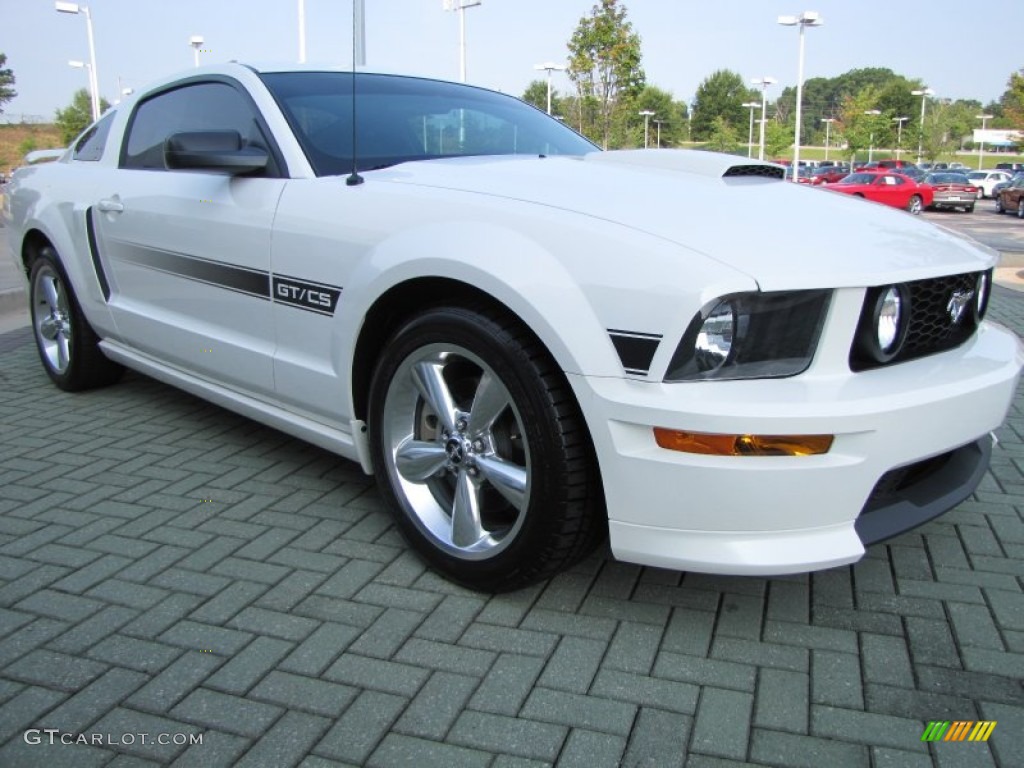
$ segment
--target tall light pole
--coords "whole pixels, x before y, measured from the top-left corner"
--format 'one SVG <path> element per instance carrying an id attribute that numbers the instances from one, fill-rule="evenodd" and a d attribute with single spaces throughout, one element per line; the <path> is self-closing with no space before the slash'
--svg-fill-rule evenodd
<path id="1" fill-rule="evenodd" d="M 880 110 L 874 109 L 872 110 L 867 110 L 863 113 L 871 117 L 871 126 L 869 144 L 869 152 L 868 163 L 872 162 L 875 125 L 875 118 L 881 114 Z"/>
<path id="2" fill-rule="evenodd" d="M 55 8 L 59 13 L 78 14 L 83 14 L 86 20 L 90 57 L 89 69 L 90 91 L 93 121 L 98 120 L 100 113 L 100 103 L 93 28 L 91 13 L 88 7 L 69 2 L 56 1 Z"/>
<path id="3" fill-rule="evenodd" d="M 829 147 L 830 143 L 830 132 L 831 124 L 837 120 L 834 118 L 821 118 L 820 120 L 826 124 L 825 160 L 828 160 Z"/>
<path id="4" fill-rule="evenodd" d="M 910 118 L 906 116 L 901 116 L 892 118 L 892 121 L 897 123 L 898 129 L 896 156 L 897 160 L 900 158 L 902 147 L 902 127 L 904 122 L 909 120 Z"/>
<path id="5" fill-rule="evenodd" d="M 660 134 L 661 126 L 665 121 L 659 119 L 655 119 L 651 121 L 656 125 L 656 147 L 660 149 Z"/>
<path id="6" fill-rule="evenodd" d="M 205 43 L 203 36 L 199 35 L 192 35 L 189 39 L 189 43 L 193 50 L 194 58 L 194 65 L 197 69 L 200 65 L 200 50 Z"/>
<path id="7" fill-rule="evenodd" d="M 765 77 L 752 79 L 751 84 L 760 85 L 762 89 L 762 96 L 759 145 L 759 159 L 764 161 L 765 139 L 765 129 L 767 100 L 766 93 L 767 87 L 778 82 L 775 78 L 768 76 L 763 76 Z"/>
<path id="8" fill-rule="evenodd" d="M 923 140 L 925 127 L 924 123 L 926 102 L 928 97 L 934 95 L 934 91 L 928 87 L 918 90 L 912 90 L 910 94 L 922 97 L 919 134 L 919 144 L 917 156 L 917 163 L 921 164 L 923 153 Z"/>
<path id="9" fill-rule="evenodd" d="M 465 10 L 474 7 L 481 5 L 482 0 L 443 0 L 443 8 L 447 11 L 454 11 L 459 14 L 460 34 L 460 82 L 466 82 L 466 44 L 465 21 Z"/>
<path id="10" fill-rule="evenodd" d="M 823 25 L 823 20 L 817 11 L 805 11 L 799 16 L 778 16 L 778 24 L 785 26 L 799 26 L 799 49 L 796 108 L 795 140 L 793 166 L 795 170 L 793 180 L 796 181 L 798 172 L 801 140 L 802 102 L 803 73 L 804 69 L 804 27 L 817 27 Z"/>
<path id="11" fill-rule="evenodd" d="M 758 102 L 744 102 L 741 106 L 750 110 L 748 137 L 748 158 L 752 158 L 753 117 L 754 110 L 761 106 Z"/>
<path id="12" fill-rule="evenodd" d="M 540 71 L 547 71 L 547 114 L 552 114 L 552 71 L 565 71 L 566 65 L 557 64 L 550 62 L 544 62 L 546 63 L 534 65 L 534 69 Z"/>
<path id="13" fill-rule="evenodd" d="M 654 111 L 645 109 L 639 111 L 638 114 L 644 117 L 644 149 L 648 148 L 649 126 L 649 119 L 656 114 Z"/>
<path id="14" fill-rule="evenodd" d="M 979 160 L 978 171 L 982 170 L 984 151 L 984 136 L 986 128 L 987 120 L 993 118 L 993 115 L 987 114 L 980 114 L 975 117 L 982 120 L 982 132 L 979 143 Z"/>

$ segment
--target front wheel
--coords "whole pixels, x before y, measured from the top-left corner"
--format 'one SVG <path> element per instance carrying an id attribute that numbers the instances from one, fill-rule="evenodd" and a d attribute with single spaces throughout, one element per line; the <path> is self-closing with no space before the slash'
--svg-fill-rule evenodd
<path id="1" fill-rule="evenodd" d="M 997 196 L 995 200 L 995 209 L 997 213 L 1002 214 L 1006 212 L 1004 207 L 1001 196 Z"/>
<path id="2" fill-rule="evenodd" d="M 576 560 L 592 548 L 599 538 L 597 514 L 601 499 L 588 431 L 566 380 L 544 348 L 524 327 L 505 313 L 452 307 L 429 310 L 403 325 L 385 347 L 371 382 L 369 424 L 376 479 L 402 533 L 426 561 L 449 578 L 475 589 L 504 592 L 543 579 Z"/>
<path id="3" fill-rule="evenodd" d="M 66 391 L 77 391 L 113 383 L 123 374 L 123 367 L 105 357 L 97 345 L 100 341 L 84 316 L 55 250 L 46 245 L 32 264 L 30 272 L 30 303 L 33 331 L 38 351 L 46 373 L 57 386 Z"/>
<path id="4" fill-rule="evenodd" d="M 922 198 L 918 195 L 913 195 L 908 202 L 907 209 L 912 215 L 919 215 L 923 209 L 923 203 Z"/>
<path id="5" fill-rule="evenodd" d="M 1018 218 L 1024 219 L 1024 199 L 1021 199 L 1018 204 L 1017 213 Z"/>

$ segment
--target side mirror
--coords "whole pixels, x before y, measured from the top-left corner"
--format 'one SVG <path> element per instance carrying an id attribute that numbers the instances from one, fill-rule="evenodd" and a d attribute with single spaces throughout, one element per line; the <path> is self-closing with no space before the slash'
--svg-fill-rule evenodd
<path id="1" fill-rule="evenodd" d="M 244 146 L 240 134 L 232 130 L 213 130 L 207 131 L 184 132 L 173 134 L 167 138 L 164 144 L 164 156 L 166 168 L 173 170 L 184 169 L 218 171 L 234 175 L 248 173 L 264 169 L 268 164 L 269 156 L 265 149 L 252 146 Z"/>

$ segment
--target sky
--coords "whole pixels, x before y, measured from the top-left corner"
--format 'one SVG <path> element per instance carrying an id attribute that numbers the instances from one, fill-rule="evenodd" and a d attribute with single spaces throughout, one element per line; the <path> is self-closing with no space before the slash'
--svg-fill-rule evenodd
<path id="1" fill-rule="evenodd" d="M 1024 0 L 987 0 L 978 4 L 953 0 L 819 0 L 803 7 L 783 0 L 624 0 L 629 19 L 642 40 L 643 63 L 648 82 L 672 93 L 676 99 L 690 102 L 701 82 L 717 69 L 730 69 L 747 79 L 771 75 L 780 81 L 767 92 L 770 100 L 797 81 L 798 29 L 777 25 L 777 16 L 817 10 L 825 25 L 805 31 L 805 78 L 834 77 L 854 68 L 885 67 L 930 86 L 939 98 L 975 98 L 987 103 L 1002 96 L 1011 72 L 1024 68 L 1019 32 L 1024 28 Z M 259 63 L 296 62 L 298 57 L 297 0 L 86 0 L 93 17 L 101 95 L 114 102 L 120 86 L 142 88 L 149 81 L 193 67 L 192 34 L 205 38 L 204 64 L 235 59 Z M 533 66 L 546 61 L 565 62 L 566 44 L 581 17 L 588 14 L 595 0 L 486 0 L 465 12 L 468 81 L 520 96 L 531 80 L 542 76 Z M 0 48 L 16 76 L 18 96 L 3 108 L 8 118 L 24 115 L 49 118 L 88 82 L 85 70 L 68 67 L 69 59 L 89 60 L 85 18 L 56 12 L 53 0 L 0 0 Z M 450 79 L 459 78 L 459 14 L 443 11 L 443 0 L 366 0 L 366 69 Z M 351 59 L 351 0 L 306 0 L 308 62 L 347 67 Z M 566 75 L 555 72 L 552 86 L 565 93 L 572 89 Z"/>

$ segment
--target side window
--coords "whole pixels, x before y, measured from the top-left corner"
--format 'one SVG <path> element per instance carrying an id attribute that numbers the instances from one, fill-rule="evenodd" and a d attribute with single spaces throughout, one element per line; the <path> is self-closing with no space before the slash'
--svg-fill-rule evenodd
<path id="1" fill-rule="evenodd" d="M 156 95 L 139 105 L 130 125 L 120 167 L 134 169 L 165 170 L 163 151 L 164 141 L 172 134 L 185 131 L 236 130 L 247 145 L 270 149 L 259 127 L 253 108 L 241 93 L 226 83 L 215 82 L 189 85 Z"/>
<path id="2" fill-rule="evenodd" d="M 115 112 L 109 112 L 87 130 L 76 143 L 73 154 L 74 160 L 89 161 L 97 161 L 101 159 Z"/>

